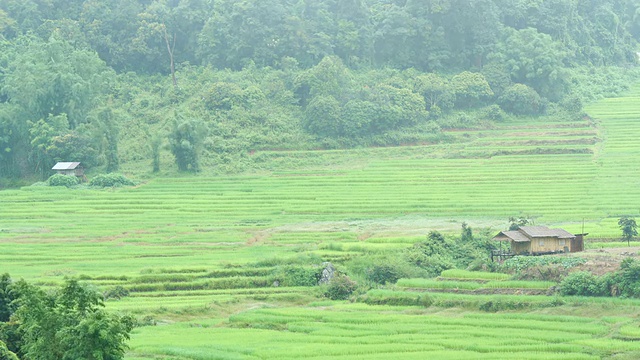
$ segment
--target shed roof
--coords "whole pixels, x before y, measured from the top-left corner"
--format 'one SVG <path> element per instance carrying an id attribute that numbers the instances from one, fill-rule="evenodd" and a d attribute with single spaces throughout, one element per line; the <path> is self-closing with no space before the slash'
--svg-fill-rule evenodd
<path id="1" fill-rule="evenodd" d="M 59 162 L 51 169 L 54 170 L 73 170 L 77 168 L 80 164 L 80 162 Z"/>
<path id="2" fill-rule="evenodd" d="M 519 231 L 516 230 L 512 231 L 507 231 L 501 232 L 493 238 L 496 240 L 502 241 L 506 241 L 511 240 L 515 242 L 528 242 L 532 240 L 526 236 L 522 233 Z"/>
<path id="3" fill-rule="evenodd" d="M 518 229 L 531 238 L 544 237 L 554 237 L 562 239 L 573 238 L 576 236 L 562 229 L 551 229 L 547 227 L 543 226 L 522 226 Z"/>
<path id="4" fill-rule="evenodd" d="M 521 226 L 518 230 L 506 231 L 501 232 L 492 239 L 499 241 L 530 242 L 533 238 L 547 238 L 570 239 L 576 238 L 576 236 L 562 229 L 553 229 L 543 226 Z"/>

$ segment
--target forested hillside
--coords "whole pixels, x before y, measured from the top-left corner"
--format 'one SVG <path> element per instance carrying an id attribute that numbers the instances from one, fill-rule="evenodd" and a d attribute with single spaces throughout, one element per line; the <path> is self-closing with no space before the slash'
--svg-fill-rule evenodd
<path id="1" fill-rule="evenodd" d="M 510 116 L 553 116 L 565 119 L 581 117 L 583 102 L 624 89 L 636 63 L 640 30 L 640 1 L 634 0 L 475 0 L 113 0 L 1 0 L 0 11 L 0 178 L 47 178 L 55 161 L 82 161 L 87 167 L 115 171 L 125 162 L 146 161 L 150 170 L 159 171 L 161 153 L 170 153 L 181 171 L 197 171 L 204 167 L 223 172 L 240 171 L 254 151 L 269 149 L 320 149 L 378 145 L 397 145 L 448 141 L 441 129 L 483 126 Z"/>

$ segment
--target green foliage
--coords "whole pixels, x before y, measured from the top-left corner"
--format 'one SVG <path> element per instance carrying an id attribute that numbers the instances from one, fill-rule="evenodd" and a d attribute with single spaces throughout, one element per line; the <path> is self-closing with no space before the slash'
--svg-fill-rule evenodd
<path id="1" fill-rule="evenodd" d="M 533 220 L 525 216 L 520 216 L 518 217 L 509 217 L 508 222 L 509 220 L 509 229 L 510 231 L 517 230 L 522 226 L 533 225 Z"/>
<path id="2" fill-rule="evenodd" d="M 482 104 L 494 95 L 489 84 L 482 73 L 474 73 L 467 71 L 461 73 L 454 76 L 451 80 L 451 86 L 456 95 L 456 101 L 462 108 L 473 107 Z"/>
<path id="3" fill-rule="evenodd" d="M 71 175 L 53 174 L 47 181 L 48 185 L 51 186 L 58 186 L 71 187 L 79 184 L 79 179 L 75 176 Z"/>
<path id="4" fill-rule="evenodd" d="M 516 256 L 508 259 L 503 263 L 502 268 L 507 271 L 511 270 L 517 272 L 535 267 L 554 264 L 559 265 L 566 269 L 570 269 L 583 264 L 587 262 L 586 258 L 565 256 L 558 256 L 555 255 L 551 256 Z"/>
<path id="5" fill-rule="evenodd" d="M 560 284 L 559 290 L 562 295 L 597 296 L 618 296 L 632 298 L 640 298 L 640 261 L 632 258 L 627 258 L 622 261 L 619 271 L 605 274 L 600 277 L 588 272 L 574 272 L 565 277 Z"/>
<path id="6" fill-rule="evenodd" d="M 559 42 L 555 41 L 552 37 L 533 28 L 519 29 L 505 29 L 505 40 L 499 43 L 497 52 L 491 56 L 497 61 L 505 64 L 509 70 L 513 81 L 530 86 L 542 96 L 553 101 L 561 99 L 567 91 L 568 81 L 568 74 L 565 67 L 569 51 Z"/>
<path id="7" fill-rule="evenodd" d="M 478 236 L 474 236 L 471 228 L 466 223 L 462 223 L 462 230 L 460 238 L 446 237 L 436 231 L 430 232 L 425 241 L 415 244 L 410 248 L 405 251 L 405 256 L 409 262 L 425 270 L 431 276 L 437 276 L 446 270 L 456 268 L 466 268 L 472 265 L 482 267 L 481 263 L 486 263 L 490 251 L 495 248 L 495 245 L 484 232 Z"/>
<path id="8" fill-rule="evenodd" d="M 77 48 L 54 32 L 46 41 L 29 36 L 19 37 L 10 44 L 4 44 L 5 59 L 0 66 L 5 74 L 0 84 L 0 90 L 4 99 L 0 104 L 1 111 L 10 113 L 17 123 L 11 129 L 15 142 L 11 142 L 3 148 L 12 150 L 4 153 L 9 156 L 18 156 L 13 161 L 28 162 L 37 174 L 44 175 L 52 162 L 72 159 L 91 166 L 100 162 L 99 155 L 102 150 L 94 137 L 97 133 L 99 125 L 89 120 L 100 98 L 108 92 L 115 73 L 104 64 L 93 52 Z"/>
<path id="9" fill-rule="evenodd" d="M 460 241 L 463 243 L 468 243 L 473 241 L 474 240 L 472 228 L 465 222 L 463 222 L 461 226 L 461 234 Z"/>
<path id="10" fill-rule="evenodd" d="M 4 342 L 0 340 L 0 360 L 19 360 L 18 358 L 13 352 L 9 351 L 9 350 Z"/>
<path id="11" fill-rule="evenodd" d="M 505 90 L 498 100 L 501 108 L 508 112 L 519 115 L 539 115 L 545 111 L 545 104 L 543 100 L 533 88 L 523 84 L 514 84 Z"/>
<path id="12" fill-rule="evenodd" d="M 326 297 L 332 300 L 345 300 L 357 289 L 358 285 L 355 281 L 351 280 L 348 276 L 342 274 L 338 274 L 333 277 L 327 285 L 324 293 Z"/>
<path id="13" fill-rule="evenodd" d="M 317 286 L 322 274 L 322 270 L 319 266 L 308 267 L 310 266 L 287 265 L 277 267 L 274 273 L 275 280 L 278 280 L 281 286 Z"/>
<path id="14" fill-rule="evenodd" d="M 12 313 L 14 312 L 15 305 L 11 303 L 16 300 L 10 291 L 10 286 L 12 283 L 10 276 L 6 273 L 0 275 L 0 322 L 8 322 Z"/>
<path id="15" fill-rule="evenodd" d="M 152 170 L 155 174 L 156 173 L 160 171 L 160 151 L 162 144 L 162 137 L 156 134 L 156 135 L 152 136 L 151 139 L 150 144 L 152 156 Z"/>
<path id="16" fill-rule="evenodd" d="M 587 296 L 603 296 L 608 294 L 606 286 L 602 283 L 601 279 L 589 272 L 583 271 L 579 272 L 574 272 L 565 277 L 559 285 L 559 290 L 560 294 L 564 295 Z"/>
<path id="17" fill-rule="evenodd" d="M 632 258 L 627 258 L 622 261 L 619 272 L 611 279 L 611 294 L 623 296 L 627 297 L 640 298 L 640 261 Z"/>
<path id="18" fill-rule="evenodd" d="M 129 186 L 133 186 L 137 184 L 123 175 L 118 173 L 111 173 L 109 174 L 100 174 L 92 178 L 89 183 L 90 186 L 103 187 L 112 187 Z"/>
<path id="19" fill-rule="evenodd" d="M 27 358 L 50 359 L 82 359 L 97 358 L 115 360 L 123 358 L 126 348 L 125 342 L 128 338 L 133 325 L 133 318 L 105 313 L 101 297 L 98 293 L 74 280 L 67 280 L 64 285 L 54 292 L 48 293 L 22 280 L 11 285 L 11 289 L 17 296 L 17 308 L 14 315 L 19 325 L 19 333 L 21 338 L 20 351 Z"/>
<path id="20" fill-rule="evenodd" d="M 635 219 L 630 217 L 621 217 L 618 221 L 618 225 L 622 233 L 622 237 L 629 242 L 633 237 L 638 235 L 637 226 Z"/>
<path id="21" fill-rule="evenodd" d="M 116 300 L 129 296 L 129 290 L 128 290 L 122 286 L 119 285 L 107 290 L 104 292 L 104 296 L 105 300 L 112 299 L 116 299 Z"/>
<path id="22" fill-rule="evenodd" d="M 367 268 L 366 275 L 367 280 L 379 284 L 390 284 L 394 283 L 402 276 L 399 269 L 391 264 L 378 263 L 371 266 L 372 267 Z"/>
<path id="23" fill-rule="evenodd" d="M 395 253 L 392 252 L 382 256 L 372 256 L 365 258 L 355 259 L 349 262 L 350 274 L 354 274 L 358 276 L 367 283 L 374 284 L 394 284 L 398 279 L 408 277 L 418 277 L 424 275 L 424 271 L 409 262 L 403 254 Z"/>
<path id="24" fill-rule="evenodd" d="M 449 81 L 437 74 L 433 73 L 419 74 L 415 79 L 414 89 L 417 93 L 421 94 L 424 98 L 427 108 L 432 116 L 438 117 L 440 112 L 448 110 L 454 107 L 456 96 L 456 94 Z"/>
<path id="25" fill-rule="evenodd" d="M 169 142 L 171 150 L 175 158 L 176 163 L 180 171 L 190 171 L 197 172 L 199 169 L 199 163 L 200 153 L 204 138 L 206 135 L 206 130 L 201 121 L 194 119 L 181 121 L 177 117 L 174 121 L 173 128 L 169 135 Z"/>

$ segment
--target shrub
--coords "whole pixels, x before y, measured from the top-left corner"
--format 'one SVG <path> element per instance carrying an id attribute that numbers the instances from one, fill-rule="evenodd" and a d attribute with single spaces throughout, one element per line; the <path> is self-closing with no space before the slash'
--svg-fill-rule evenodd
<path id="1" fill-rule="evenodd" d="M 279 281 L 281 286 L 313 286 L 317 285 L 322 273 L 322 269 L 319 267 L 310 267 L 286 265 L 277 268 L 275 272 L 275 278 Z"/>
<path id="2" fill-rule="evenodd" d="M 49 186 L 58 186 L 71 187 L 79 184 L 79 181 L 77 177 L 73 176 L 59 174 L 55 174 L 50 177 L 47 182 L 48 182 Z"/>
<path id="3" fill-rule="evenodd" d="M 508 112 L 519 115 L 537 115 L 543 113 L 545 109 L 545 102 L 533 88 L 523 84 L 515 84 L 506 89 L 506 90 L 498 100 L 501 107 Z"/>
<path id="4" fill-rule="evenodd" d="M 579 272 L 575 272 L 568 275 L 560 284 L 559 291 L 561 295 L 595 296 L 605 296 L 608 292 L 600 279 L 596 276 L 589 272 L 583 271 Z"/>
<path id="5" fill-rule="evenodd" d="M 494 121 L 502 121 L 505 119 L 506 115 L 502 108 L 501 109 L 499 105 L 494 104 L 487 107 L 483 110 L 483 115 L 487 118 Z"/>
<path id="6" fill-rule="evenodd" d="M 622 261 L 620 268 L 620 271 L 616 274 L 615 279 L 611 279 L 611 281 L 616 283 L 621 296 L 638 298 L 640 295 L 640 261 L 631 258 L 627 258 Z"/>
<path id="7" fill-rule="evenodd" d="M 359 276 L 366 282 L 385 285 L 384 284 L 394 283 L 400 278 L 424 277 L 426 274 L 425 270 L 408 261 L 402 254 L 387 254 L 387 256 L 371 258 L 356 258 L 349 263 L 350 273 Z"/>
<path id="8" fill-rule="evenodd" d="M 98 175 L 92 179 L 89 183 L 90 186 L 103 187 L 109 187 L 132 186 L 136 183 L 124 176 L 125 175 L 114 173 L 108 174 L 102 174 Z"/>
<path id="9" fill-rule="evenodd" d="M 115 287 L 104 292 L 104 295 L 103 293 L 105 299 L 120 299 L 124 297 L 129 296 L 129 290 L 119 285 Z"/>
<path id="10" fill-rule="evenodd" d="M 375 264 L 367 269 L 366 273 L 368 280 L 379 284 L 394 283 L 401 277 L 401 275 L 397 268 L 390 264 Z"/>
<path id="11" fill-rule="evenodd" d="M 357 287 L 357 283 L 351 280 L 348 276 L 344 275 L 336 275 L 328 284 L 325 292 L 325 296 L 333 300 L 342 300 L 346 299 L 355 291 Z"/>

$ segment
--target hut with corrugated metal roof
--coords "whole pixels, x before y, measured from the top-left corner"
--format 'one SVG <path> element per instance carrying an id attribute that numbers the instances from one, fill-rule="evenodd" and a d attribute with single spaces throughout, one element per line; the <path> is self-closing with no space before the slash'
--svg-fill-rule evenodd
<path id="1" fill-rule="evenodd" d="M 583 234 L 575 235 L 568 232 L 563 229 L 553 229 L 543 226 L 520 226 L 517 230 L 503 231 L 496 235 L 492 240 L 509 242 L 511 246 L 511 253 L 518 255 L 527 254 L 536 255 L 558 253 L 563 253 L 583 251 L 584 247 L 583 242 Z"/>
<path id="2" fill-rule="evenodd" d="M 80 162 L 58 162 L 52 169 L 58 174 L 66 175 L 71 176 L 75 176 L 80 178 L 84 178 L 84 170 Z"/>

